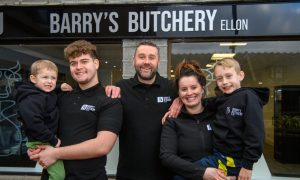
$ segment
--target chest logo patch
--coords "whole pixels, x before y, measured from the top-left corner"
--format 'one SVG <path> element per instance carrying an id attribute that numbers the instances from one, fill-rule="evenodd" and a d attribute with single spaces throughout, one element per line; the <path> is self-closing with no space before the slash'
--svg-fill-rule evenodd
<path id="1" fill-rule="evenodd" d="M 227 107 L 226 110 L 226 114 L 229 114 L 234 117 L 235 116 L 243 116 L 242 110 L 237 108 L 233 108 Z"/>
<path id="2" fill-rule="evenodd" d="M 167 96 L 169 97 L 157 97 L 157 103 L 166 103 L 172 101 L 171 97 Z"/>
<path id="3" fill-rule="evenodd" d="M 84 104 L 83 106 L 82 104 L 81 110 L 84 111 L 95 111 L 95 106 L 91 105 Z"/>

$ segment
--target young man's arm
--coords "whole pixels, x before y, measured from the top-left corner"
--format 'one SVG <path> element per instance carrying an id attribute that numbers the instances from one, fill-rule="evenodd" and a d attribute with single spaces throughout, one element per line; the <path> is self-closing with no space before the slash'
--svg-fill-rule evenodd
<path id="1" fill-rule="evenodd" d="M 39 163 L 44 166 L 44 168 L 48 167 L 59 159 L 66 160 L 82 159 L 86 159 L 98 157 L 108 154 L 111 150 L 118 136 L 114 133 L 109 131 L 99 131 L 96 138 L 88 140 L 78 144 L 63 147 L 55 148 L 48 146 L 42 148 L 46 148 L 38 154 L 32 155 L 31 154 L 30 159 L 39 159 Z"/>
<path id="2" fill-rule="evenodd" d="M 39 163 L 47 167 L 52 164 L 58 159 L 69 160 L 78 159 L 76 160 L 82 159 L 86 159 L 98 157 L 108 154 L 111 150 L 117 138 L 117 136 L 121 129 L 122 121 L 122 108 L 121 104 L 119 100 L 114 100 L 107 98 L 100 101 L 99 111 L 98 124 L 96 124 L 98 131 L 95 138 L 90 139 L 80 143 L 63 147 L 56 148 L 46 147 L 44 151 L 42 151 L 38 154 L 30 156 L 31 159 L 38 159 Z"/>

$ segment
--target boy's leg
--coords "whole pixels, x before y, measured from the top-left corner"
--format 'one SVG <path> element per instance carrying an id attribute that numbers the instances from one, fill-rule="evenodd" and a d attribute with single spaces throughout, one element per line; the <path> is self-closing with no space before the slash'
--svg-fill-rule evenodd
<path id="1" fill-rule="evenodd" d="M 218 153 L 219 169 L 221 169 L 220 166 L 225 166 L 226 171 L 226 175 L 229 176 L 238 176 L 241 168 L 241 165 L 242 161 L 238 159 L 235 159 L 231 157 L 222 155 L 221 153 Z"/>
<path id="2" fill-rule="evenodd" d="M 45 143 L 38 141 L 29 141 L 31 142 L 26 142 L 26 147 L 29 149 L 36 149 L 37 147 L 37 145 L 44 145 Z"/>
<path id="3" fill-rule="evenodd" d="M 238 176 L 241 168 L 242 162 L 240 159 L 235 159 L 230 157 L 226 157 L 227 162 L 226 163 L 228 164 L 226 164 L 228 171 L 228 176 Z"/>
<path id="4" fill-rule="evenodd" d="M 215 155 L 212 155 L 204 157 L 203 158 L 199 160 L 194 162 L 196 164 L 203 167 L 213 167 L 217 168 L 218 166 L 217 161 L 217 157 L 216 159 Z"/>
<path id="5" fill-rule="evenodd" d="M 197 165 L 207 167 L 213 167 L 224 171 L 226 176 L 238 176 L 241 168 L 241 160 L 230 158 L 232 157 L 225 156 L 218 152 L 214 152 L 214 154 L 210 156 L 205 157 L 195 162 Z"/>
<path id="6" fill-rule="evenodd" d="M 64 180 L 65 176 L 65 172 L 63 162 L 62 160 L 59 160 L 57 161 L 49 167 L 48 166 L 47 171 L 49 175 L 49 180 Z"/>
<path id="7" fill-rule="evenodd" d="M 203 158 L 198 161 L 195 162 L 197 165 L 207 167 L 213 167 L 224 171 L 225 175 L 227 175 L 227 171 L 228 171 L 226 164 L 226 160 L 225 156 L 224 156 L 220 153 L 216 151 L 215 150 L 214 154 Z"/>
<path id="8" fill-rule="evenodd" d="M 47 171 L 49 175 L 49 180 L 64 180 L 65 176 L 65 172 L 64 168 L 63 161 L 59 160 L 58 161 L 49 167 L 48 166 Z M 38 141 L 31 141 L 26 143 L 27 148 L 32 149 L 36 149 L 37 147 L 37 145 L 49 145 L 49 143 L 46 143 Z"/>

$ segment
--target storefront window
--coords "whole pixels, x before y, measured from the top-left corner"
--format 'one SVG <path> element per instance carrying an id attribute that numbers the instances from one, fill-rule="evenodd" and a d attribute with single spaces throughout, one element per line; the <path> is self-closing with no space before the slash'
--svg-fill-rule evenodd
<path id="1" fill-rule="evenodd" d="M 16 104 L 13 97 L 14 87 L 14 82 L 28 79 L 30 71 L 30 66 L 35 60 L 46 59 L 53 61 L 57 65 L 59 70 L 58 83 L 66 82 L 74 86 L 75 85 L 69 73 L 69 63 L 64 59 L 63 50 L 66 45 L 0 45 L 0 135 L 1 133 L 0 142 L 0 163 L 1 171 L 21 171 L 28 172 L 32 170 L 23 168 L 35 168 L 36 163 L 29 160 L 27 157 L 25 144 L 27 139 L 22 129 L 22 124 L 17 119 Z M 99 77 L 101 82 L 105 85 L 111 84 L 122 78 L 122 48 L 121 44 L 97 44 L 97 50 L 100 57 L 100 64 Z M 8 167 L 21 167 L 19 168 L 10 168 Z"/>
<path id="2" fill-rule="evenodd" d="M 266 41 L 264 42 L 253 42 L 231 43 L 214 42 L 206 43 L 172 43 L 171 56 L 171 65 L 169 69 L 170 78 L 174 78 L 174 73 L 176 65 L 183 60 L 195 60 L 199 62 L 207 75 L 208 83 L 207 88 L 208 96 L 214 96 L 214 89 L 216 85 L 212 75 L 212 67 L 218 58 L 215 58 L 215 55 L 220 54 L 219 58 L 231 56 L 237 60 L 241 65 L 241 67 L 245 73 L 245 78 L 242 83 L 242 86 L 259 87 L 268 87 L 270 90 L 270 96 L 268 104 L 264 106 L 265 141 L 264 152 L 264 156 L 272 175 L 300 176 L 300 158 L 299 154 L 300 150 L 300 75 L 299 71 L 300 67 L 300 49 L 299 51 L 300 42 L 296 41 Z"/>

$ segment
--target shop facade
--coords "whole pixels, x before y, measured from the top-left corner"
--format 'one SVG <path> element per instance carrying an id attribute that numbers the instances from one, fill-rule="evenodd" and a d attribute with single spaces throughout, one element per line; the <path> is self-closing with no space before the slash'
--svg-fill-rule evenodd
<path id="1" fill-rule="evenodd" d="M 63 48 L 69 43 L 75 40 L 84 39 L 91 41 L 97 45 L 101 62 L 99 74 L 100 80 L 104 85 L 113 84 L 122 78 L 130 78 L 135 74 L 131 62 L 135 47 L 140 41 L 151 40 L 161 48 L 159 73 L 164 76 L 173 79 L 176 65 L 183 60 L 195 60 L 200 63 L 207 75 L 208 82 L 207 89 L 207 96 L 214 96 L 215 81 L 212 75 L 212 66 L 219 59 L 225 57 L 233 57 L 238 60 L 246 74 L 242 86 L 261 87 L 268 87 L 271 92 L 269 102 L 264 108 L 265 133 L 266 131 L 264 157 L 273 176 L 287 176 L 300 177 L 300 55 L 300 2 L 252 2 L 224 1 L 200 3 L 189 3 L 183 2 L 169 3 L 156 1 L 142 4 L 135 3 L 121 4 L 110 3 L 66 5 L 66 3 L 34 6 L 26 6 L 6 3 L 0 6 L 0 132 L 0 172 L 17 173 L 40 173 L 41 169 L 27 159 L 25 146 L 26 138 L 22 130 L 22 126 L 17 120 L 15 103 L 13 97 L 14 82 L 28 79 L 30 63 L 38 59 L 50 59 L 59 66 L 59 82 L 66 82 L 74 84 L 69 74 L 68 63 L 63 57 Z M 108 173 L 114 175 L 116 168 L 118 149 L 117 144 L 108 159 Z"/>

